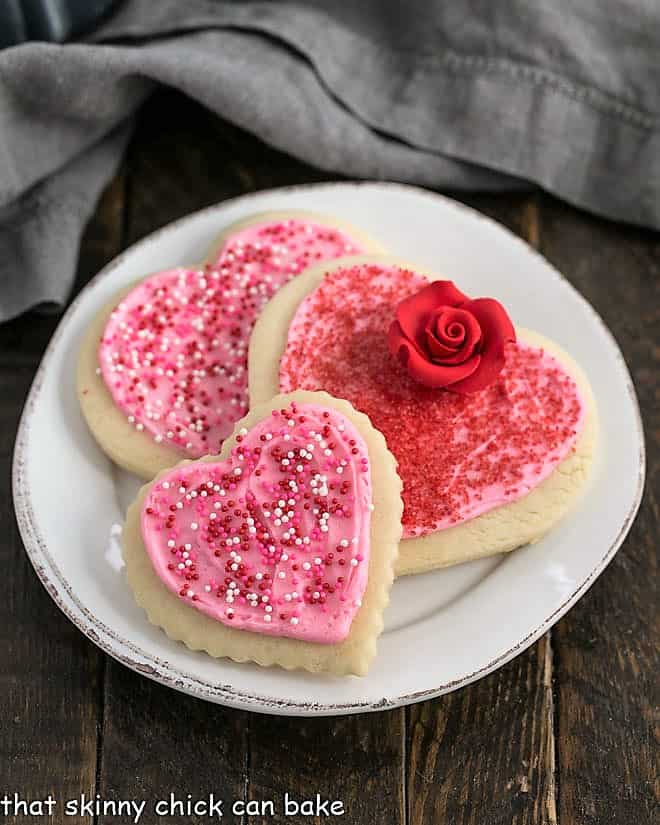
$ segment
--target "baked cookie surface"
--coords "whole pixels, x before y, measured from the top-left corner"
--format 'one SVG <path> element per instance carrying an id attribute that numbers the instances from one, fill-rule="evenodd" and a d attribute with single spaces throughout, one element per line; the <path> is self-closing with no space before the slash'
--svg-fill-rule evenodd
<path id="1" fill-rule="evenodd" d="M 151 622 L 191 648 L 237 661 L 335 673 L 364 675 L 373 659 L 392 580 L 401 532 L 401 487 L 393 459 L 381 434 L 346 402 L 322 393 L 299 391 L 254 407 L 225 442 L 221 454 L 178 464 L 143 487 L 129 509 L 123 533 L 123 549 L 129 586 Z"/>
<path id="2" fill-rule="evenodd" d="M 315 262 L 382 248 L 358 229 L 329 217 L 304 212 L 273 212 L 257 214 L 225 229 L 213 246 L 204 264 L 155 272 L 118 294 L 96 316 L 82 341 L 77 370 L 77 388 L 82 413 L 101 448 L 119 465 L 147 479 L 185 457 L 194 458 L 217 452 L 237 421 L 247 410 L 247 350 L 250 332 L 261 309 L 280 287 Z"/>
<path id="3" fill-rule="evenodd" d="M 518 328 L 517 342 L 506 344 L 506 363 L 499 378 L 486 389 L 468 396 L 426 388 L 411 380 L 388 351 L 387 329 L 398 303 L 437 277 L 390 258 L 366 258 L 361 261 L 338 261 L 311 269 L 281 291 L 265 308 L 253 332 L 250 347 L 250 395 L 254 403 L 279 390 L 322 388 L 348 399 L 381 430 L 398 462 L 404 485 L 404 536 L 396 573 L 414 573 L 514 549 L 541 537 L 571 508 L 586 480 L 595 450 L 596 418 L 590 386 L 578 365 L 554 343 L 531 331 Z"/>

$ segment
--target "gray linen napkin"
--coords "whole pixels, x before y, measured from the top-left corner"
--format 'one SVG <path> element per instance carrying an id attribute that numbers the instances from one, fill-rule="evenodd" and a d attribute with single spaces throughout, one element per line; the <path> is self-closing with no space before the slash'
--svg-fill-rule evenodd
<path id="1" fill-rule="evenodd" d="M 29 43 L 0 51 L 0 321 L 41 302 L 64 303 L 71 285 L 80 234 L 106 181 L 112 176 L 129 136 L 131 117 L 157 83 L 175 87 L 269 143 L 319 167 L 358 177 L 403 180 L 436 187 L 494 189 L 536 184 L 574 204 L 612 218 L 660 229 L 660 4 L 655 0 L 554 0 L 510 0 L 506 4 L 472 0 L 452 4 L 434 0 L 339 0 L 214 2 L 210 0 L 128 0 L 83 42 L 60 45 Z"/>

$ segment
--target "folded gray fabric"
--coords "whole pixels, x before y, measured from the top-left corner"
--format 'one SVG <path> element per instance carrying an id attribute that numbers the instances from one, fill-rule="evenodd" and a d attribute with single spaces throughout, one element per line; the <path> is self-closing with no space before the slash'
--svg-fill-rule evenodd
<path id="1" fill-rule="evenodd" d="M 324 169 L 361 177 L 408 181 L 435 187 L 494 189 L 536 184 L 574 204 L 613 218 L 660 229 L 660 142 L 658 110 L 660 83 L 660 6 L 656 0 L 554 0 L 511 0 L 505 5 L 466 0 L 459 4 L 427 0 L 333 0 L 302 2 L 212 2 L 208 0 L 129 0 L 83 43 L 59 46 L 36 42 L 0 51 L 0 320 L 43 301 L 62 303 L 71 284 L 79 236 L 101 190 L 119 161 L 134 113 L 157 83 L 177 88 L 271 144 Z"/>

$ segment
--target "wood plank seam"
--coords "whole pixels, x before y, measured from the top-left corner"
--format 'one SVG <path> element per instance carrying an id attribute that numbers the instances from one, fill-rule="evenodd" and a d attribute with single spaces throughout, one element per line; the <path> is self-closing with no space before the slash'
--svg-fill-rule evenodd
<path id="1" fill-rule="evenodd" d="M 409 705 L 402 709 L 402 763 L 401 770 L 402 792 L 402 821 L 403 825 L 409 825 L 410 819 L 410 814 L 408 806 L 408 794 L 409 770 L 407 741 L 409 726 Z"/>
<path id="2" fill-rule="evenodd" d="M 555 686 L 553 676 L 555 672 L 555 647 L 553 641 L 553 631 L 549 630 L 546 635 L 546 640 L 544 668 L 544 686 L 549 695 L 550 699 L 547 705 L 549 717 L 547 728 L 550 741 L 548 749 L 549 764 L 550 768 L 549 773 L 547 808 L 548 821 L 553 825 L 558 825 L 559 796 L 558 751 L 558 693 Z"/>
<path id="3" fill-rule="evenodd" d="M 107 654 L 103 654 L 101 662 L 101 668 L 98 691 L 97 722 L 97 732 L 96 755 L 94 795 L 101 793 L 101 781 L 103 765 L 103 753 L 105 726 L 106 683 L 108 670 L 107 663 Z M 93 825 L 98 825 L 98 813 L 93 814 Z"/>
<path id="4" fill-rule="evenodd" d="M 102 261 L 104 266 L 125 248 L 128 228 L 127 215 L 128 177 L 126 161 L 124 160 L 102 197 L 107 201 L 106 210 L 109 224 L 114 224 L 115 229 L 114 244 L 108 245 L 115 247 L 108 250 L 107 260 Z M 94 774 L 94 794 L 102 794 L 102 776 L 104 755 L 108 669 L 108 654 L 102 654 L 101 658 L 97 701 L 96 750 L 96 762 Z M 93 825 L 98 825 L 99 817 L 96 811 L 92 818 Z"/>
<path id="5" fill-rule="evenodd" d="M 245 745 L 244 751 L 243 780 L 243 802 L 247 805 L 249 792 L 250 780 L 251 748 L 251 724 L 252 714 L 248 713 L 246 717 L 245 735 L 244 739 Z M 248 825 L 247 813 L 241 814 L 240 825 Z"/>
<path id="6" fill-rule="evenodd" d="M 554 682 L 556 659 L 554 629 L 549 629 L 546 634 L 543 670 L 544 687 L 548 693 L 547 712 L 548 712 L 547 729 L 549 739 L 548 750 L 549 769 L 547 801 L 547 820 L 552 825 L 559 825 L 558 817 L 560 785 L 559 772 L 559 755 L 558 746 L 559 740 L 558 721 L 559 717 L 558 706 L 558 689 Z M 538 252 L 541 247 L 541 213 L 538 193 L 534 193 L 524 206 L 522 217 L 522 231 L 524 239 Z"/>

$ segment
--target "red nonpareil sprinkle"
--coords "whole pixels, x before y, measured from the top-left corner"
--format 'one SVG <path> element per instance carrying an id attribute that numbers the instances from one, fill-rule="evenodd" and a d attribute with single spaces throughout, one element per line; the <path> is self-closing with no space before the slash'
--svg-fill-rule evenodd
<path id="1" fill-rule="evenodd" d="M 234 234 L 224 246 L 215 264 L 198 270 L 176 269 L 160 272 L 144 280 L 123 299 L 108 320 L 99 349 L 100 371 L 114 401 L 137 429 L 193 458 L 218 451 L 237 420 L 247 412 L 247 355 L 249 336 L 261 309 L 277 290 L 311 264 L 362 251 L 345 233 L 306 220 L 290 219 L 251 226 Z"/>
<path id="2" fill-rule="evenodd" d="M 156 573 L 172 592 L 218 621 L 230 620 L 242 629 L 327 643 L 346 637 L 355 608 L 340 604 L 339 594 L 347 592 L 354 600 L 362 597 L 367 581 L 371 530 L 372 490 L 370 477 L 367 445 L 348 418 L 312 405 L 292 405 L 258 422 L 237 441 L 224 461 L 195 462 L 173 469 L 150 488 L 141 512 L 142 538 Z M 340 548 L 347 559 L 343 578 L 333 563 L 335 548 Z M 335 610 L 335 621 L 329 625 L 319 616 L 327 602 Z M 332 493 L 330 480 L 337 475 L 343 479 L 341 492 Z M 231 496 L 227 492 L 227 480 L 234 479 Z M 306 412 L 301 423 L 296 414 L 301 408 Z M 359 452 L 353 458 L 349 438 Z M 257 466 L 264 467 L 263 475 L 256 476 Z M 305 496 L 313 503 L 307 510 Z"/>

